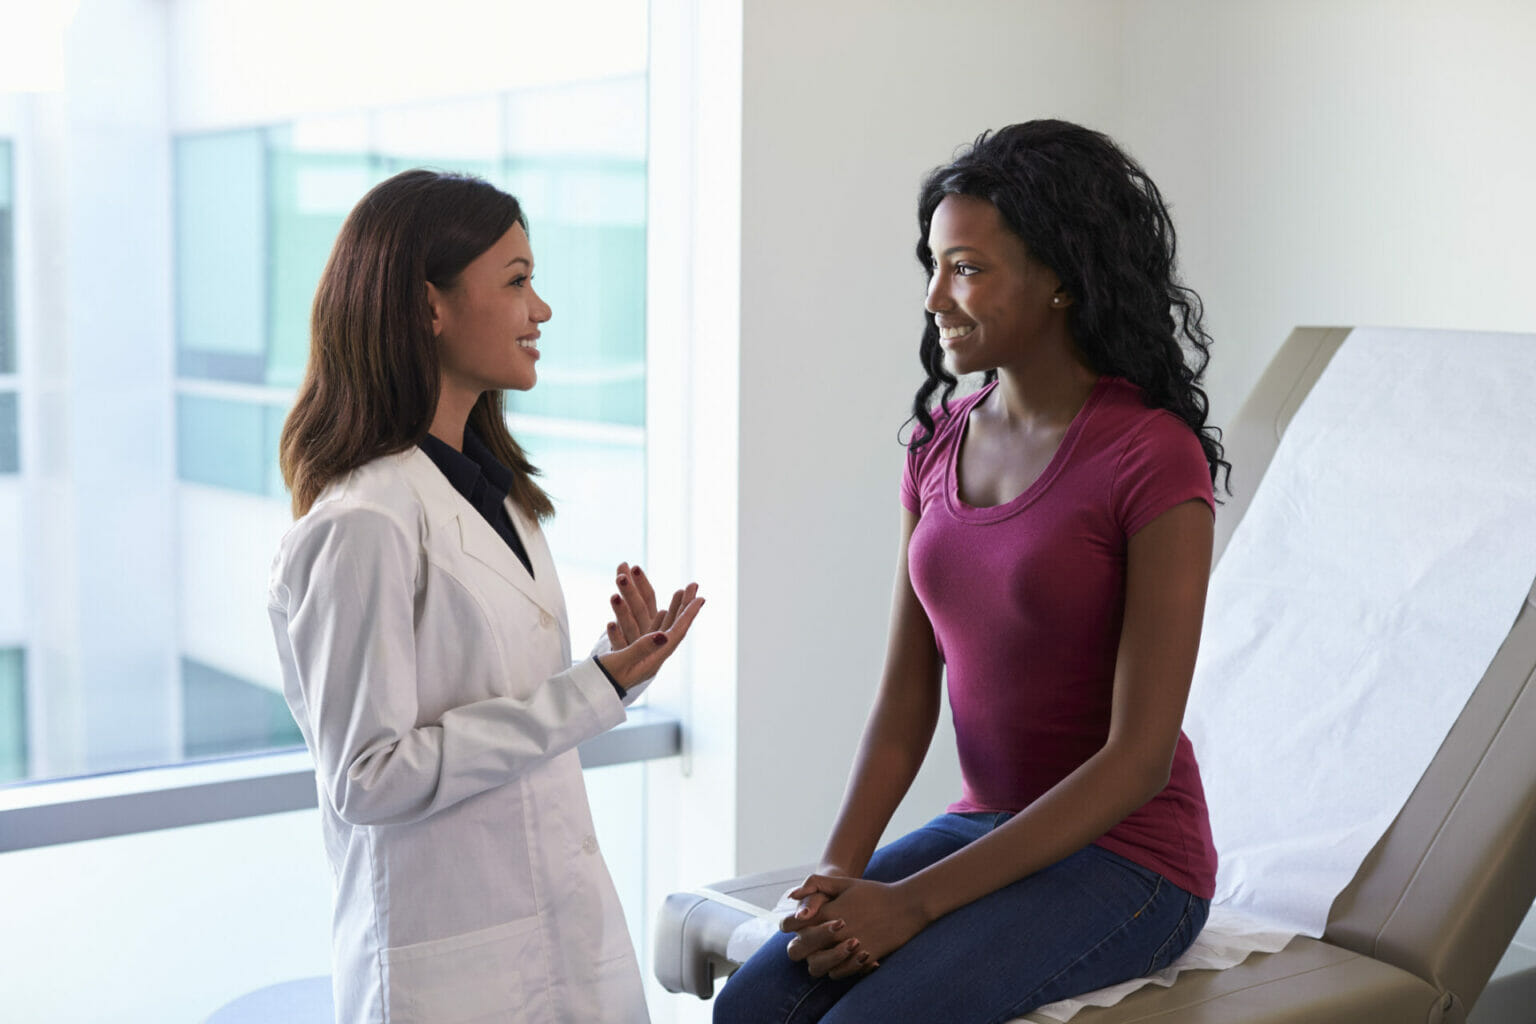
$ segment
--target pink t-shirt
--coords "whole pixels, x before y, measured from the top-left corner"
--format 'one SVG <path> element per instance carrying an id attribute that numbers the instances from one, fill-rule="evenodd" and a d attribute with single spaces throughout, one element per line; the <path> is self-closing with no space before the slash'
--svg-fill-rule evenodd
<path id="1" fill-rule="evenodd" d="M 950 811 L 1020 811 L 1098 751 L 1107 738 L 1118 643 L 1124 608 L 1127 539 L 1163 512 L 1192 498 L 1214 505 L 1208 466 L 1196 434 L 1174 414 L 1145 407 L 1139 388 L 1120 378 L 1102 377 L 1075 418 L 1047 468 L 1025 492 L 1001 507 L 975 508 L 958 497 L 956 464 L 969 413 L 991 386 L 950 404 L 950 413 L 935 416 L 935 437 L 908 454 L 901 493 L 903 505 L 920 516 L 908 552 L 910 580 L 931 621 L 946 673 L 965 791 Z M 1216 855 L 1192 744 L 1181 732 L 1167 787 L 1098 840 L 1096 844 L 1157 872 L 1193 894 L 1209 898 L 1214 890 Z"/>

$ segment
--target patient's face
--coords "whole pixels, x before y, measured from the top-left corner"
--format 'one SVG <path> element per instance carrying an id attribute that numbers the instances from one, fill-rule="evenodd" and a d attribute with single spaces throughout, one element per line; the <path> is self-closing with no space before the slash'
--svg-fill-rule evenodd
<path id="1" fill-rule="evenodd" d="M 1009 229 L 994 204 L 976 197 L 955 195 L 944 197 L 932 219 L 928 241 L 934 264 L 925 305 L 938 325 L 947 368 L 955 375 L 1007 367 L 1027 358 L 1031 347 L 1056 341 L 1054 336 L 1065 331 L 1061 305 L 1053 305 L 1060 283 L 1055 273 L 1031 257 L 1022 239 Z"/>

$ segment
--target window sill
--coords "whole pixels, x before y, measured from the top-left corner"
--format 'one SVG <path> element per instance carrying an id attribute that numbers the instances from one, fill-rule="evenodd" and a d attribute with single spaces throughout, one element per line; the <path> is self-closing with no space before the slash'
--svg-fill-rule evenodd
<path id="1" fill-rule="evenodd" d="M 292 750 L 102 775 L 24 783 L 0 789 L 0 853 L 313 808 L 318 803 L 311 759 L 306 750 Z M 630 709 L 625 722 L 578 747 L 584 770 L 674 756 L 681 751 L 681 731 L 678 719 L 644 707 Z"/>

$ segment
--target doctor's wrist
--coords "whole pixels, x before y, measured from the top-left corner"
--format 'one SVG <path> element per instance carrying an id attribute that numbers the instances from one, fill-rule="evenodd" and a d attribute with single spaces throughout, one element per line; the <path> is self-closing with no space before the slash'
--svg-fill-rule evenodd
<path id="1" fill-rule="evenodd" d="M 614 677 L 603 664 L 599 657 L 593 655 L 592 659 L 614 690 L 619 699 L 623 701 L 626 695 L 627 691 Z"/>

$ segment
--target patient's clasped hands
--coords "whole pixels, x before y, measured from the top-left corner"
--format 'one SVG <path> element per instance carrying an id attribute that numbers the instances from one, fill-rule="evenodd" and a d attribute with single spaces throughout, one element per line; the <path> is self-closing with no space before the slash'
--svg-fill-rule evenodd
<path id="1" fill-rule="evenodd" d="M 908 883 L 880 883 L 825 870 L 811 875 L 788 896 L 801 901 L 798 911 L 780 921 L 781 931 L 797 933 L 786 949 L 791 959 L 804 962 L 812 976 L 839 979 L 866 973 L 879 966 L 880 960 L 909 941 L 930 922 Z"/>

